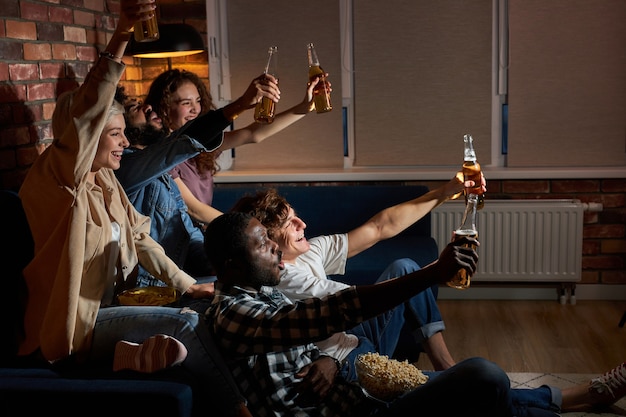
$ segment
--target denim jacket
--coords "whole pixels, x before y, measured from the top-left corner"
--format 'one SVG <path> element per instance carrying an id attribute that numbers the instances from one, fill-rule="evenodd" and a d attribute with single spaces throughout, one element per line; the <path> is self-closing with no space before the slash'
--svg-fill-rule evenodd
<path id="1" fill-rule="evenodd" d="M 190 123 L 196 124 L 194 130 L 187 126 L 183 132 L 179 131 L 143 149 L 129 148 L 125 150 L 120 169 L 115 172 L 130 200 L 137 210 L 151 219 L 150 236 L 162 245 L 167 255 L 181 268 L 194 277 L 210 275 L 210 266 L 203 247 L 204 238 L 200 229 L 194 225 L 177 185 L 167 172 L 175 166 L 207 149 L 205 145 L 215 149 L 217 135 L 221 144 L 223 129 L 229 124 L 220 111 L 212 111 Z M 139 269 L 138 286 L 163 285 L 144 270 Z M 189 134 L 204 138 L 200 140 L 192 139 Z"/>

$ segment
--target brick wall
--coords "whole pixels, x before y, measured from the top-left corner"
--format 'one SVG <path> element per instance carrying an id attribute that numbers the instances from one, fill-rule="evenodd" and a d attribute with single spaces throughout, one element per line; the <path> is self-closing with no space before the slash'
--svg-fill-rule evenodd
<path id="1" fill-rule="evenodd" d="M 4 189 L 18 189 L 29 167 L 37 156 L 41 145 L 52 140 L 51 121 L 56 97 L 63 92 L 74 88 L 83 82 L 85 76 L 112 34 L 119 14 L 119 0 L 77 0 L 69 2 L 52 2 L 33 0 L 0 0 L 0 58 L 0 186 Z M 160 23 L 186 23 L 192 25 L 204 36 L 206 45 L 206 7 L 204 1 L 158 0 L 158 14 Z M 130 95 L 145 96 L 152 79 L 169 67 L 168 59 L 139 59 L 128 56 L 123 59 L 127 67 L 121 83 Z M 188 69 L 201 76 L 208 86 L 208 55 L 204 53 L 192 56 L 173 59 L 171 63 L 173 67 Z"/>
<path id="2" fill-rule="evenodd" d="M 53 138 L 50 123 L 56 97 L 61 93 L 80 84 L 113 31 L 119 7 L 119 0 L 80 0 L 58 3 L 33 0 L 0 0 L 0 57 L 0 187 L 18 190 L 28 169 L 38 154 L 37 145 Z M 520 180 L 510 181 L 488 180 L 489 198 L 576 198 L 586 202 L 602 202 L 603 212 L 585 214 L 583 268 L 582 282 L 590 284 L 626 284 L 625 262 L 626 254 L 626 179 L 596 179 L 592 180 Z M 131 95 L 144 96 L 152 80 L 170 65 L 167 59 L 139 59 L 125 57 L 127 68 L 122 83 Z M 203 1 L 159 0 L 159 20 L 163 23 L 187 23 L 195 27 L 206 38 L 205 5 Z M 172 66 L 193 71 L 202 77 L 208 85 L 209 73 L 207 53 L 172 60 Z M 428 182 L 428 186 L 437 186 L 441 182 Z"/>

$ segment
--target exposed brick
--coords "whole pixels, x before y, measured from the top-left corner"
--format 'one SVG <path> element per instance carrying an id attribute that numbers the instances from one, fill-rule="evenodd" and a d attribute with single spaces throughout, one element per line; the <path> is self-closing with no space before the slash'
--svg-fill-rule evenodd
<path id="1" fill-rule="evenodd" d="M 37 4 L 23 0 L 19 2 L 21 11 L 21 17 L 28 20 L 33 21 L 48 21 L 48 6 L 41 4 Z"/>
<path id="2" fill-rule="evenodd" d="M 602 181 L 602 191 L 611 193 L 612 192 L 626 192 L 626 179 L 608 179 Z"/>
<path id="3" fill-rule="evenodd" d="M 598 271 L 582 271 L 581 276 L 580 284 L 596 284 L 600 282 L 600 272 Z"/>
<path id="4" fill-rule="evenodd" d="M 50 60 L 52 57 L 51 47 L 50 44 L 44 43 L 35 44 L 33 43 L 25 43 L 23 47 L 24 49 L 24 60 L 33 60 L 37 61 Z"/>
<path id="5" fill-rule="evenodd" d="M 67 6 L 74 8 L 73 9 L 81 8 L 85 7 L 83 5 L 83 1 L 81 0 L 62 0 L 63 4 Z"/>
<path id="6" fill-rule="evenodd" d="M 55 98 L 55 83 L 40 83 L 38 84 L 32 84 L 27 87 L 27 95 L 29 101 L 42 100 L 50 99 Z"/>
<path id="7" fill-rule="evenodd" d="M 39 76 L 38 68 L 38 64 L 9 64 L 9 76 L 12 81 L 37 80 Z"/>
<path id="8" fill-rule="evenodd" d="M 5 39 L 0 39 L 0 53 L 4 61 L 17 61 L 22 60 L 23 54 L 23 49 L 22 44 L 13 40 Z"/>
<path id="9" fill-rule="evenodd" d="M 599 216 L 597 212 L 588 212 L 588 211 L 583 213 L 584 223 L 585 224 L 593 224 L 598 223 L 598 220 Z"/>
<path id="10" fill-rule="evenodd" d="M 600 240 L 583 239 L 582 255 L 595 255 L 600 254 L 601 243 Z"/>
<path id="11" fill-rule="evenodd" d="M 614 193 L 616 194 L 603 194 L 601 197 L 601 202 L 605 208 L 618 207 L 622 207 L 626 206 L 626 194 L 620 194 Z"/>
<path id="12" fill-rule="evenodd" d="M 626 240 L 622 239 L 603 239 L 601 246 L 601 251 L 603 254 L 618 253 L 626 253 Z"/>
<path id="13" fill-rule="evenodd" d="M 30 136 L 28 131 L 28 127 L 24 126 L 14 127 L 15 128 L 0 129 L 0 143 L 2 147 L 22 145 L 30 143 Z"/>
<path id="14" fill-rule="evenodd" d="M 514 180 L 508 181 L 502 181 L 503 192 L 508 193 L 522 193 L 545 194 L 550 192 L 550 181 L 546 180 L 534 180 L 524 181 Z"/>
<path id="15" fill-rule="evenodd" d="M 38 152 L 34 146 L 27 146 L 29 147 L 18 148 L 16 154 L 16 161 L 18 166 L 23 167 L 30 166 L 35 160 L 38 156 Z"/>
<path id="16" fill-rule="evenodd" d="M 624 267 L 624 262 L 622 257 L 618 256 L 604 255 L 606 256 L 583 256 L 582 261 L 582 269 L 595 269 L 599 270 L 610 269 L 619 269 Z"/>
<path id="17" fill-rule="evenodd" d="M 27 121 L 27 123 L 38 122 L 42 120 L 43 108 L 43 103 L 31 103 L 27 105 L 28 112 L 27 110 Z"/>
<path id="18" fill-rule="evenodd" d="M 53 58 L 59 60 L 76 60 L 76 51 L 74 45 L 66 44 L 53 44 L 52 47 L 53 54 Z"/>
<path id="19" fill-rule="evenodd" d="M 56 94 L 57 98 L 60 95 L 64 92 L 69 91 L 76 89 L 79 85 L 78 81 L 74 79 L 62 79 L 57 82 L 56 90 Z"/>
<path id="20" fill-rule="evenodd" d="M 60 7 L 50 7 L 50 14 L 49 18 L 50 22 L 53 22 L 65 24 L 73 24 L 73 12 L 71 8 L 65 7 Z"/>
<path id="21" fill-rule="evenodd" d="M 96 48 L 91 46 L 87 46 L 77 45 L 76 50 L 77 58 L 81 61 L 95 62 L 98 56 L 98 52 Z"/>
<path id="22" fill-rule="evenodd" d="M 0 126 L 9 126 L 12 124 L 13 120 L 13 106 L 8 104 L 0 104 Z"/>
<path id="23" fill-rule="evenodd" d="M 52 139 L 53 137 L 52 126 L 50 122 L 37 125 L 34 131 L 32 136 L 33 140 L 32 142 L 36 143 L 42 140 L 47 139 Z"/>
<path id="24" fill-rule="evenodd" d="M 597 214 L 601 223 L 626 223 L 626 208 L 618 208 L 616 209 L 605 209 Z"/>
<path id="25" fill-rule="evenodd" d="M 585 239 L 592 238 L 623 238 L 624 234 L 625 226 L 622 224 L 600 224 L 596 225 L 583 225 L 583 235 Z"/>
<path id="26" fill-rule="evenodd" d="M 8 63 L 4 62 L 0 62 L 0 81 L 8 81 L 9 79 Z"/>
<path id="27" fill-rule="evenodd" d="M 65 76 L 65 67 L 63 63 L 40 63 L 40 79 L 43 80 L 51 79 L 55 79 L 61 78 Z"/>
<path id="28" fill-rule="evenodd" d="M 13 106 L 12 118 L 12 122 L 17 125 L 25 125 L 33 122 L 37 120 L 36 116 L 36 109 L 34 114 L 30 106 L 29 106 L 23 104 L 19 106 Z"/>
<path id="29" fill-rule="evenodd" d="M 613 270 L 609 271 L 601 271 L 601 284 L 626 284 L 626 272 L 623 270 Z"/>
<path id="30" fill-rule="evenodd" d="M 103 0 L 84 0 L 83 3 L 85 8 L 96 11 L 101 12 L 105 11 L 105 1 Z"/>
<path id="31" fill-rule="evenodd" d="M 44 102 L 42 105 L 42 120 L 51 120 L 55 107 L 55 102 Z"/>
<path id="32" fill-rule="evenodd" d="M 76 10 L 72 13 L 74 13 L 74 24 L 91 28 L 96 24 L 96 17 L 93 13 L 80 10 Z"/>
<path id="33" fill-rule="evenodd" d="M 2 16 L 6 18 L 16 17 L 20 17 L 19 8 L 19 3 L 14 0 L 0 0 L 0 10 L 2 10 Z"/>
<path id="34" fill-rule="evenodd" d="M 125 71 L 126 75 L 126 80 L 141 80 L 142 78 L 142 72 L 140 68 L 134 67 L 127 67 Z"/>
<path id="35" fill-rule="evenodd" d="M 555 180 L 551 182 L 551 188 L 552 192 L 558 193 L 587 192 L 596 192 L 600 191 L 600 180 Z"/>
<path id="36" fill-rule="evenodd" d="M 0 152 L 0 169 L 5 170 L 14 169 L 17 165 L 16 154 L 15 150 L 11 149 L 2 149 Z"/>
<path id="37" fill-rule="evenodd" d="M 86 31 L 86 43 L 90 45 L 102 45 L 101 49 L 104 49 L 104 47 L 107 43 L 107 33 L 100 29 L 93 30 L 88 28 Z"/>
<path id="38" fill-rule="evenodd" d="M 37 23 L 38 39 L 43 41 L 52 42 L 60 42 L 64 40 L 63 29 L 63 25 L 56 23 L 47 23 Z"/>
<path id="39" fill-rule="evenodd" d="M 22 84 L 0 84 L 0 103 L 17 103 L 26 100 L 26 86 Z"/>
<path id="40" fill-rule="evenodd" d="M 24 39 L 35 40 L 36 38 L 36 24 L 33 22 L 27 22 L 11 20 L 6 20 L 6 38 Z"/>
<path id="41" fill-rule="evenodd" d="M 64 26 L 64 40 L 70 42 L 82 44 L 86 43 L 86 36 L 85 29 L 83 28 L 71 26 Z"/>
<path id="42" fill-rule="evenodd" d="M 83 79 L 86 77 L 91 66 L 91 64 L 89 63 L 73 61 L 66 64 L 66 69 L 68 78 Z"/>

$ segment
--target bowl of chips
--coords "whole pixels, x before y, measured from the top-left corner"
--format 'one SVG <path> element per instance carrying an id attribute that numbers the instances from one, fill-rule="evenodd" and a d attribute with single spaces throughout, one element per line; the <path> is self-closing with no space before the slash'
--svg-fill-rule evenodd
<path id="1" fill-rule="evenodd" d="M 117 297 L 119 305 L 130 306 L 161 306 L 173 303 L 181 296 L 180 292 L 174 288 L 170 287 L 149 286 L 147 287 L 134 288 L 121 292 Z"/>
<path id="2" fill-rule="evenodd" d="M 367 353 L 358 355 L 355 362 L 355 366 L 358 379 L 360 385 L 366 395 L 379 401 L 388 402 L 393 400 L 399 396 L 414 389 L 427 382 L 428 376 L 424 375 L 418 368 L 406 361 L 399 361 L 377 353 Z"/>

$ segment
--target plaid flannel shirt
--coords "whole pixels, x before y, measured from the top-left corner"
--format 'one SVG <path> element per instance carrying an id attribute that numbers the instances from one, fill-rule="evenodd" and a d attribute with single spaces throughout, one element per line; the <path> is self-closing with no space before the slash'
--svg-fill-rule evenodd
<path id="1" fill-rule="evenodd" d="M 293 303 L 279 291 L 268 286 L 256 291 L 234 286 L 225 286 L 217 281 L 215 298 L 207 313 L 218 343 L 227 358 L 234 377 L 247 400 L 249 408 L 259 417 L 274 416 L 332 416 L 369 415 L 374 405 L 365 399 L 358 385 L 346 382 L 338 375 L 331 391 L 322 403 L 311 404 L 297 394 L 297 385 L 302 380 L 294 375 L 324 354 L 311 342 L 324 339 L 332 334 L 354 326 L 362 321 L 360 304 L 355 288 L 349 288 L 323 298 L 311 298 Z"/>

